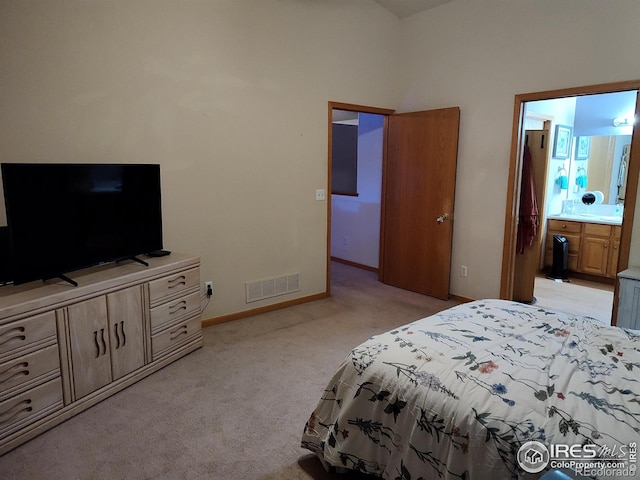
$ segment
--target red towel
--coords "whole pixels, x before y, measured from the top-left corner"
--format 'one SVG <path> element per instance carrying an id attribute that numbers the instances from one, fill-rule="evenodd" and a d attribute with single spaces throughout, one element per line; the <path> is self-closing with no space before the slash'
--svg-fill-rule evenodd
<path id="1" fill-rule="evenodd" d="M 536 237 L 539 219 L 539 215 L 535 189 L 531 155 L 528 146 L 525 146 L 523 161 L 520 201 L 518 229 L 517 234 L 517 253 L 524 254 L 526 246 L 531 246 Z"/>

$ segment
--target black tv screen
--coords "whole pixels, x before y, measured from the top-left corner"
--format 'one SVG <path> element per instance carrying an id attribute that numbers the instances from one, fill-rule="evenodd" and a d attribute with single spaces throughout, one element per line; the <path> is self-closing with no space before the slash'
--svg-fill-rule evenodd
<path id="1" fill-rule="evenodd" d="M 10 244 L 11 274 L 15 284 L 61 276 L 71 271 L 103 263 L 121 260 L 153 251 L 162 249 L 162 220 L 159 164 L 67 164 L 3 163 L 1 167 Z"/>

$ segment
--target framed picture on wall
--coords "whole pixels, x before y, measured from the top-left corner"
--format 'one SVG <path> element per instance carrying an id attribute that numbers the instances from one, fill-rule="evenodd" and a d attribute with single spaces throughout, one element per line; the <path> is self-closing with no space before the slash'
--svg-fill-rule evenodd
<path id="1" fill-rule="evenodd" d="M 570 154 L 571 145 L 572 137 L 572 127 L 563 125 L 556 125 L 555 132 L 554 144 L 553 149 L 553 157 L 560 159 L 565 159 L 569 158 Z"/>
<path id="2" fill-rule="evenodd" d="M 577 137 L 576 142 L 576 160 L 584 160 L 589 158 L 591 137 L 585 136 L 580 136 L 582 137 Z"/>

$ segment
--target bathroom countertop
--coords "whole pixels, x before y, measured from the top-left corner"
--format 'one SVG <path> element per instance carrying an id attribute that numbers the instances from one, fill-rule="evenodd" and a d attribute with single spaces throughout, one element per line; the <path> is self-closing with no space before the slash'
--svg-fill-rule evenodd
<path id="1" fill-rule="evenodd" d="M 586 223 L 594 223 L 612 225 L 618 225 L 618 226 L 622 224 L 622 216 L 604 216 L 584 214 L 558 214 L 556 215 L 550 215 L 546 218 L 550 219 L 561 220 L 574 221 Z"/>

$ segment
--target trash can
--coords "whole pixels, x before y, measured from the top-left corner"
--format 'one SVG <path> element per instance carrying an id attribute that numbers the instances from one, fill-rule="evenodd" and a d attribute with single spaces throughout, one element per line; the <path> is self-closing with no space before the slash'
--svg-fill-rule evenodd
<path id="1" fill-rule="evenodd" d="M 553 260 L 550 278 L 559 279 L 568 279 L 568 250 L 569 244 L 567 238 L 561 235 L 553 235 Z"/>

